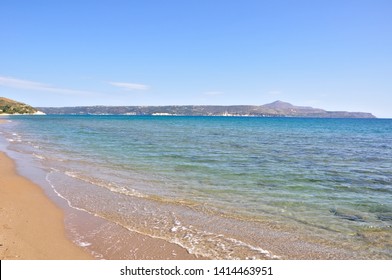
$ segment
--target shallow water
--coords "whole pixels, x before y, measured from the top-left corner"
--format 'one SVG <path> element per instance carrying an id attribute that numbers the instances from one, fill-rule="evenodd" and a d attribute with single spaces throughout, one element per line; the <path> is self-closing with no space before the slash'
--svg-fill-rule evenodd
<path id="1" fill-rule="evenodd" d="M 28 159 L 44 172 L 46 182 L 73 207 L 103 218 L 130 230 L 178 244 L 192 253 L 208 258 L 298 258 L 291 250 L 305 250 L 297 255 L 308 253 L 312 258 L 379 258 L 392 259 L 392 120 L 378 119 L 317 119 L 283 118 L 95 116 L 20 116 L 10 118 L 11 122 L 0 125 L 1 136 L 7 140 L 7 150 L 22 161 Z M 281 240 L 293 246 L 283 246 Z"/>

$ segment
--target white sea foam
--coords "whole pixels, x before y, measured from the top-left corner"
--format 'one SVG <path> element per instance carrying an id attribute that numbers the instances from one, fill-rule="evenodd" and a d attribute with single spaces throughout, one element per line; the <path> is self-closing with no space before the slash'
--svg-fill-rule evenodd
<path id="1" fill-rule="evenodd" d="M 46 158 L 44 156 L 40 155 L 34 153 L 34 155 L 33 153 L 34 157 L 39 158 L 37 159 L 45 160 Z"/>
<path id="2" fill-rule="evenodd" d="M 268 251 L 260 247 L 254 246 L 240 240 L 225 236 L 225 235 L 197 229 L 197 227 L 191 225 L 187 226 L 183 225 L 175 214 L 173 212 L 173 225 L 169 231 L 175 236 L 168 240 L 186 249 L 189 253 L 215 259 L 219 259 L 223 258 L 228 259 L 239 259 L 238 255 L 246 254 L 246 257 L 241 257 L 248 259 L 280 259 L 280 256 L 275 255 Z"/>
<path id="3" fill-rule="evenodd" d="M 92 245 L 92 243 L 80 241 L 78 241 L 77 244 L 81 247 L 87 247 Z"/>
<path id="4" fill-rule="evenodd" d="M 138 197 L 143 198 L 147 197 L 147 195 L 145 195 L 133 189 L 128 187 L 126 188 L 122 186 L 118 186 L 116 183 L 110 182 L 105 182 L 96 178 L 89 178 L 82 175 L 78 173 L 69 171 L 66 171 L 64 174 L 72 178 L 80 180 L 90 184 L 105 188 L 113 192 L 114 192 L 130 196 Z"/>
<path id="5" fill-rule="evenodd" d="M 51 172 L 47 174 L 45 178 L 48 183 L 51 187 L 57 196 L 63 199 L 67 202 L 68 206 L 74 209 L 85 212 L 93 214 L 85 209 L 77 207 L 72 204 L 70 200 L 69 200 L 60 193 L 58 191 L 54 185 L 51 181 L 49 177 L 52 173 L 53 172 Z"/>
<path id="6" fill-rule="evenodd" d="M 277 255 L 275 255 L 264 249 L 260 247 L 253 246 L 242 241 L 232 238 L 227 238 L 227 240 L 232 241 L 234 245 L 245 247 L 250 249 L 250 250 L 262 255 L 264 255 L 269 258 L 272 259 L 280 259 L 281 257 Z M 253 259 L 257 258 L 257 256 L 252 257 L 254 258 L 250 257 Z"/>

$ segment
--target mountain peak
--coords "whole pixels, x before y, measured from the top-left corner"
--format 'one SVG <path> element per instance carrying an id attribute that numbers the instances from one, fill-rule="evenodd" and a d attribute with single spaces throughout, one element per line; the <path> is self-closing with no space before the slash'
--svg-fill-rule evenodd
<path id="1" fill-rule="evenodd" d="M 263 105 L 263 107 L 265 107 L 273 109 L 280 109 L 296 107 L 290 103 L 279 100 L 278 100 L 271 103 Z"/>

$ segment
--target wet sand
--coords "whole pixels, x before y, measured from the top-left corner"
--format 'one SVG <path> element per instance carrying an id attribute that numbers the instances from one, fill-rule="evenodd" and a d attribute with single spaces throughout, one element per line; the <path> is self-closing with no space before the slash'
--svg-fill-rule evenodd
<path id="1" fill-rule="evenodd" d="M 4 260 L 8 259 L 41 260 L 57 259 L 60 260 L 71 259 L 75 260 L 82 259 L 92 259 L 91 255 L 67 239 L 63 222 L 64 216 L 62 212 L 47 198 L 39 187 L 23 177 L 19 176 L 16 172 L 14 163 L 4 154 L 0 152 L 0 259 Z"/>

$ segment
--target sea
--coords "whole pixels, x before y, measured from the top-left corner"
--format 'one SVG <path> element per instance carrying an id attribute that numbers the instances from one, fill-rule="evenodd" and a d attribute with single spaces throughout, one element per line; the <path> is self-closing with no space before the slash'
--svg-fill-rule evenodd
<path id="1" fill-rule="evenodd" d="M 16 162 L 19 173 L 41 186 L 47 195 L 65 208 L 73 209 L 65 223 L 72 240 L 99 258 L 131 258 L 131 254 L 112 255 L 120 250 L 125 242 L 112 242 L 116 238 L 115 227 L 108 229 L 104 238 L 99 239 L 100 246 L 95 246 L 94 227 L 87 233 L 78 217 L 97 217 L 127 232 L 140 234 L 177 245 L 199 258 L 216 259 L 392 259 L 392 119 L 330 119 L 308 118 L 143 116 L 96 116 L 48 115 L 44 116 L 16 116 L 6 117 L 7 122 L 0 125 L 0 148 Z"/>

